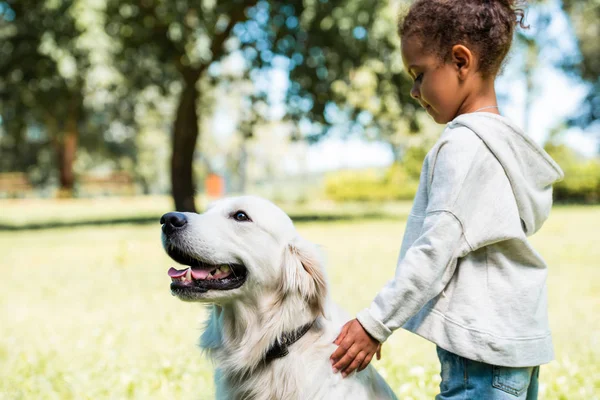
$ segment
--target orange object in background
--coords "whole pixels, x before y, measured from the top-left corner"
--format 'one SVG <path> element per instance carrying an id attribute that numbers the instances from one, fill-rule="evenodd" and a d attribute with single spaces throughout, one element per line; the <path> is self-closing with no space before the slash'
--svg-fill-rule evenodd
<path id="1" fill-rule="evenodd" d="M 214 198 L 219 198 L 224 196 L 225 192 L 225 185 L 224 178 L 216 174 L 211 173 L 206 177 L 205 182 L 205 189 L 207 196 Z"/>

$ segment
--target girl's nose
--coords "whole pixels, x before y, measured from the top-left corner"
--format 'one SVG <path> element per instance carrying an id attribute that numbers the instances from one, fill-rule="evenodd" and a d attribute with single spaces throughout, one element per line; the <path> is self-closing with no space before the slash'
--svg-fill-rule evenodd
<path id="1" fill-rule="evenodd" d="M 415 99 L 419 99 L 420 95 L 420 92 L 417 85 L 413 85 L 413 86 L 410 92 L 411 97 Z"/>

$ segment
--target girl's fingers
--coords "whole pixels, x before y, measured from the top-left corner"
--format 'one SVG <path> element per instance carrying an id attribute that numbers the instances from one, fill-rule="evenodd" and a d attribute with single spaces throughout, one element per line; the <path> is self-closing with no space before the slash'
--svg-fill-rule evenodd
<path id="1" fill-rule="evenodd" d="M 344 371 L 352 362 L 356 357 L 358 354 L 358 350 L 353 346 L 346 351 L 345 350 L 345 355 L 337 362 L 333 365 L 334 372 Z"/>
<path id="2" fill-rule="evenodd" d="M 363 370 L 368 366 L 372 359 L 372 355 L 370 355 L 365 358 L 362 363 L 358 369 L 358 371 L 362 371 Z"/>
<path id="3" fill-rule="evenodd" d="M 361 366 L 366 357 L 365 351 L 361 351 L 351 362 L 349 366 L 342 370 L 342 375 L 344 378 L 350 374 L 359 367 Z"/>
<path id="4" fill-rule="evenodd" d="M 331 356 L 330 358 L 332 365 L 335 365 L 341 358 L 345 356 L 346 352 L 346 349 L 341 346 L 339 346 L 334 352 Z"/>
<path id="5" fill-rule="evenodd" d="M 344 340 L 340 341 L 338 348 L 334 352 L 330 358 L 335 369 L 340 370 L 339 366 L 335 367 L 340 361 L 340 360 L 349 355 L 351 349 L 354 344 L 354 339 L 346 335 Z M 357 354 L 350 354 L 353 358 Z"/>
<path id="6" fill-rule="evenodd" d="M 380 344 L 377 349 L 376 354 L 377 360 L 380 360 L 381 358 L 381 354 L 382 344 Z"/>
<path id="7" fill-rule="evenodd" d="M 335 340 L 334 343 L 339 346 L 345 337 L 349 329 L 350 321 L 343 326 L 341 331 L 340 333 Z"/>

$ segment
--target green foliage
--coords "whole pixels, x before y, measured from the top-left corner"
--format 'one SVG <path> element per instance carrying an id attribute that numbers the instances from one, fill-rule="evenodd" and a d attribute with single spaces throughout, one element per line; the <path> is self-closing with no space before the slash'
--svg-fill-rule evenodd
<path id="1" fill-rule="evenodd" d="M 342 120 L 361 126 L 370 137 L 386 138 L 399 132 L 398 126 L 404 124 L 403 132 L 417 132 L 416 117 L 420 109 L 409 93 L 412 84 L 403 70 L 396 31 L 397 7 L 401 2 L 374 2 L 366 0 L 337 1 L 266 1 L 262 0 L 219 2 L 203 2 L 180 0 L 173 7 L 165 0 L 108 0 L 106 30 L 119 44 L 116 63 L 126 79 L 125 84 L 129 90 L 136 91 L 149 85 L 157 85 L 166 93 L 173 92 L 173 82 L 194 83 L 206 73 L 209 83 L 220 84 L 236 79 L 223 73 L 222 62 L 227 56 L 236 53 L 243 55 L 246 76 L 266 67 L 287 68 L 290 79 L 287 100 L 287 116 L 297 121 L 311 122 L 323 128 L 304 133 L 310 139 L 328 133 L 326 128 Z"/>
<path id="2" fill-rule="evenodd" d="M 427 153 L 427 149 L 421 146 L 411 146 L 406 150 L 400 163 L 395 163 L 385 170 L 378 170 L 374 169 L 334 172 L 327 175 L 325 182 L 325 193 L 328 198 L 340 202 L 348 201 L 369 202 L 379 202 L 397 200 L 412 200 L 416 194 L 423 162 Z"/>
<path id="3" fill-rule="evenodd" d="M 576 64 L 575 68 L 578 74 L 585 80 L 590 83 L 589 92 L 586 98 L 583 102 L 578 114 L 572 121 L 581 126 L 586 127 L 592 123 L 600 121 L 600 42 L 598 39 L 600 32 L 598 20 L 600 20 L 600 1 L 596 0 L 562 0 L 563 7 L 569 16 L 574 28 L 578 41 L 581 57 Z M 568 63 L 564 68 L 569 71 L 574 67 Z"/>
<path id="4" fill-rule="evenodd" d="M 548 153 L 561 167 L 565 175 L 564 180 L 554 185 L 554 197 L 555 201 L 560 202 L 594 203 L 600 203 L 600 160 L 596 159 L 584 160 L 582 161 L 573 150 L 563 144 L 546 144 L 545 149 Z"/>
<path id="5" fill-rule="evenodd" d="M 287 97 L 290 117 L 295 120 L 309 119 L 313 123 L 313 129 L 306 136 L 311 140 L 317 140 L 327 132 L 327 128 L 336 123 L 348 123 L 347 133 L 358 132 L 372 139 L 392 140 L 396 136 L 418 132 L 417 115 L 420 111 L 418 103 L 409 96 L 412 83 L 403 70 L 399 48 L 399 40 L 396 30 L 398 6 L 406 5 L 406 1 L 392 2 L 355 1 L 342 2 L 330 1 L 305 1 L 303 7 L 292 8 L 297 24 L 279 39 L 276 46 L 282 50 L 282 54 L 290 58 L 290 86 Z"/>
<path id="6" fill-rule="evenodd" d="M 402 165 L 406 171 L 409 177 L 414 180 L 419 180 L 422 167 L 425 158 L 427 154 L 428 150 L 425 146 L 412 146 L 407 148 L 405 153 L 402 159 Z"/>
<path id="7" fill-rule="evenodd" d="M 330 199 L 341 202 L 347 201 L 370 202 L 380 202 L 396 200 L 410 200 L 414 197 L 418 185 L 418 181 L 411 178 L 403 165 L 395 164 L 384 171 L 380 171 L 372 169 L 357 171 L 341 171 L 332 173 L 328 175 L 325 181 L 325 194 Z"/>
<path id="8" fill-rule="evenodd" d="M 0 149 L 3 155 L 0 165 L 0 171 L 25 171 L 37 163 L 44 164 L 41 153 L 49 147 L 58 145 L 69 117 L 80 120 L 82 115 L 82 101 L 83 73 L 88 66 L 87 53 L 76 45 L 76 39 L 81 33 L 72 12 L 72 2 L 51 2 L 30 0 L 0 2 Z M 45 168 L 53 167 L 46 164 Z"/>
<path id="9" fill-rule="evenodd" d="M 571 20 L 579 43 L 579 49 L 582 56 L 579 67 L 583 78 L 592 82 L 598 79 L 600 72 L 600 43 L 598 39 L 599 30 L 598 25 L 598 21 L 600 18 L 600 1 L 596 0 L 563 0 L 562 3 L 564 9 L 567 13 Z"/>
<path id="10" fill-rule="evenodd" d="M 118 166 L 135 158 L 135 147 L 132 139 L 133 133 L 129 131 L 107 111 L 114 87 L 109 90 L 104 86 L 107 75 L 111 75 L 106 50 L 112 45 L 106 42 L 98 20 L 103 16 L 102 7 L 85 0 L 65 1 L 9 0 L 0 3 L 0 153 L 0 171 L 16 171 L 27 172 L 30 182 L 37 186 L 44 186 L 60 180 L 61 187 L 73 190 L 75 175 L 103 163 Z"/>

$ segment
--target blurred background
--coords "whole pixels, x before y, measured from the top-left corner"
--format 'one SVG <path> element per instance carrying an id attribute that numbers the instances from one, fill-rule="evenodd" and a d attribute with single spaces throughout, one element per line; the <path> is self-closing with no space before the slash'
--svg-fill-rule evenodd
<path id="1" fill-rule="evenodd" d="M 397 16 L 411 4 L 408 0 L 301 0 L 278 1 L 244 0 L 221 2 L 212 0 L 0 0 L 0 272 L 0 399 L 213 398 L 212 367 L 196 346 L 204 308 L 178 301 L 169 295 L 169 260 L 160 247 L 158 218 L 172 209 L 201 212 L 213 199 L 245 193 L 261 195 L 277 203 L 293 218 L 301 234 L 324 247 L 333 298 L 352 314 L 367 306 L 384 283 L 392 277 L 406 220 L 417 186 L 422 160 L 442 131 L 408 95 L 412 84 L 402 65 L 396 31 Z M 497 85 L 501 112 L 516 122 L 562 166 L 566 178 L 554 188 L 555 208 L 547 224 L 531 241 L 549 264 L 550 318 L 555 337 L 556 360 L 542 369 L 541 399 L 600 399 L 600 251 L 598 244 L 600 225 L 600 0 L 542 0 L 529 3 L 526 30 L 519 30 Z M 376 365 L 402 399 L 431 399 L 439 388 L 439 367 L 432 344 L 400 331 L 385 344 L 383 358 Z"/>

